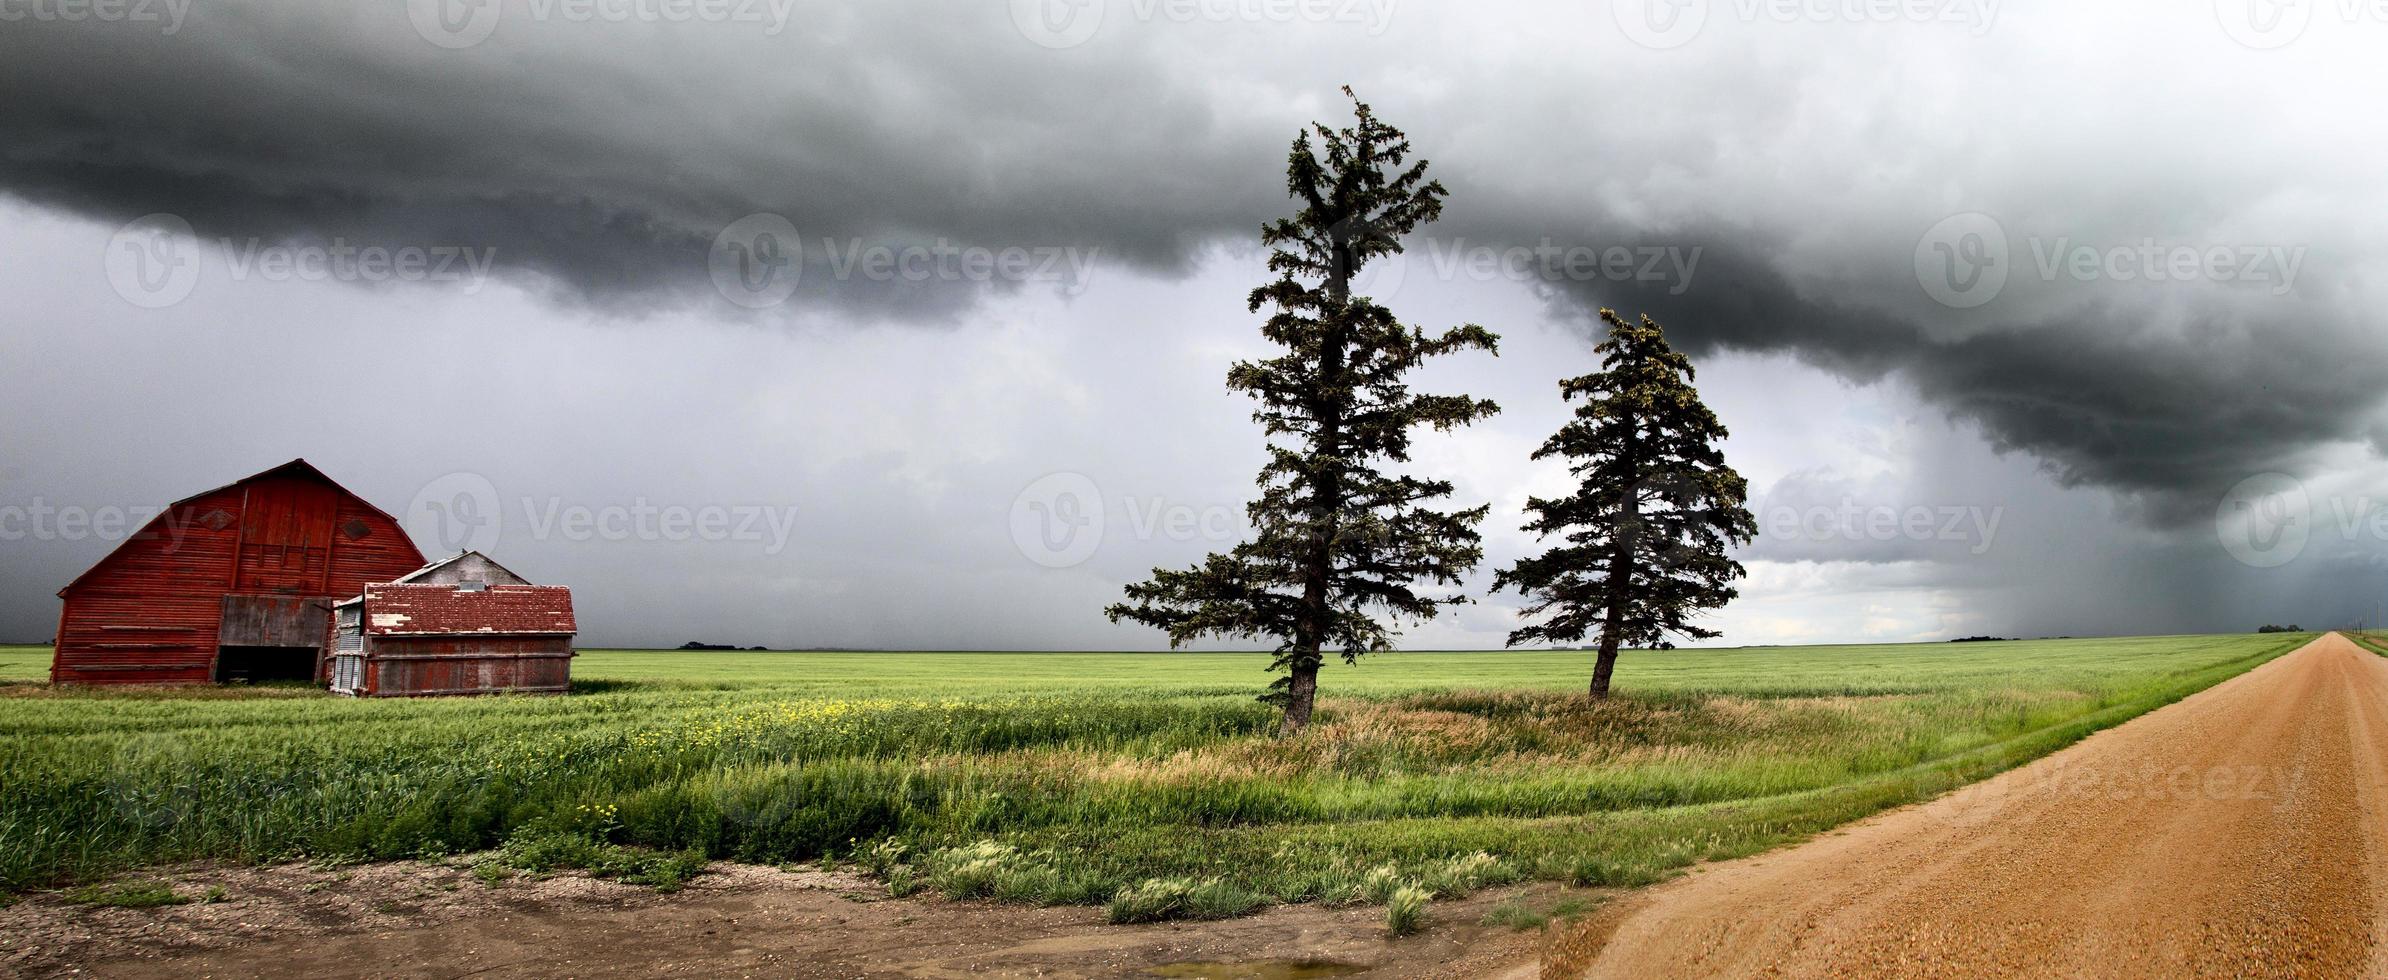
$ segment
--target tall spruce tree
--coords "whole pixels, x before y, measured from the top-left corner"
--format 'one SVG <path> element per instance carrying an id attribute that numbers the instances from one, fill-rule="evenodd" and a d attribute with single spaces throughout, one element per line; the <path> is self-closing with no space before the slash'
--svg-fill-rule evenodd
<path id="1" fill-rule="evenodd" d="M 1530 599 L 1523 614 L 1549 618 L 1510 633 L 1508 643 L 1577 641 L 1597 628 L 1600 642 L 1589 694 L 1606 698 L 1618 652 L 1624 646 L 1671 649 L 1670 635 L 1706 639 L 1720 634 L 1689 621 L 1697 611 L 1721 606 L 1739 594 L 1729 583 L 1744 577 L 1745 569 L 1726 554 L 1728 545 L 1746 543 L 1756 534 L 1756 519 L 1745 509 L 1746 481 L 1726 464 L 1718 444 L 1728 433 L 1691 384 L 1695 373 L 1689 360 L 1666 343 L 1660 325 L 1647 316 L 1630 324 L 1611 309 L 1599 311 L 1610 335 L 1595 350 L 1603 356 L 1601 371 L 1561 382 L 1562 398 L 1583 399 L 1572 419 L 1538 449 L 1531 458 L 1565 457 L 1581 485 L 1572 495 L 1552 500 L 1529 498 L 1526 530 L 1543 537 L 1561 535 L 1564 543 L 1496 575 L 1494 590 L 1513 586 Z"/>
<path id="2" fill-rule="evenodd" d="M 1277 640 L 1271 671 L 1285 672 L 1261 699 L 1283 707 L 1282 734 L 1299 733 L 1310 721 L 1324 652 L 1337 651 L 1347 663 L 1388 645 L 1396 633 L 1387 618 L 1432 619 L 1442 606 L 1468 601 L 1458 594 L 1424 595 L 1413 588 L 1423 580 L 1450 586 L 1482 559 L 1478 525 L 1488 507 L 1446 512 L 1430 506 L 1453 493 L 1450 482 L 1386 473 L 1382 467 L 1408 461 L 1412 430 L 1422 425 L 1445 431 L 1495 414 L 1490 400 L 1412 392 L 1403 376 L 1430 358 L 1471 348 L 1495 351 L 1497 336 L 1473 324 L 1432 336 L 1399 322 L 1385 306 L 1353 291 L 1354 276 L 1368 263 L 1399 255 L 1402 236 L 1439 216 L 1446 190 L 1426 177 L 1426 161 L 1403 166 L 1411 148 L 1401 132 L 1379 120 L 1348 88 L 1357 121 L 1342 130 L 1316 124 L 1293 141 L 1286 184 L 1300 211 L 1262 228 L 1274 280 L 1250 292 L 1248 310 L 1272 307 L 1261 332 L 1284 351 L 1271 359 L 1233 364 L 1226 384 L 1257 399 L 1270 457 L 1258 474 L 1259 497 L 1246 507 L 1254 537 L 1187 570 L 1156 569 L 1150 581 L 1126 587 L 1127 601 L 1106 608 L 1111 621 L 1130 620 L 1166 630 L 1173 647 L 1204 635 Z"/>

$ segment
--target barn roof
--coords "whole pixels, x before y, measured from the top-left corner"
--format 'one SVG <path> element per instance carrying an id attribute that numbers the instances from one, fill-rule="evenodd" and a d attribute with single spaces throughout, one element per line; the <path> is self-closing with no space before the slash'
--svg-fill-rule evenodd
<path id="1" fill-rule="evenodd" d="M 125 544 L 143 535 L 165 530 L 159 526 L 172 517 L 176 509 L 183 505 L 238 486 L 287 473 L 309 477 L 331 486 L 402 529 L 403 525 L 387 512 L 333 480 L 302 457 L 229 483 L 181 498 L 165 506 L 139 531 L 120 542 L 117 551 Z M 63 597 L 108 563 L 104 557 L 60 589 L 58 594 Z"/>
<path id="2" fill-rule="evenodd" d="M 524 585 L 532 584 L 514 572 L 477 551 L 466 550 L 449 557 L 437 560 L 393 579 L 388 584 L 406 584 L 413 583 L 444 567 L 469 557 L 478 557 L 492 567 L 522 581 Z M 364 593 L 336 602 L 336 609 L 363 603 L 366 597 Z"/>
<path id="3" fill-rule="evenodd" d="M 478 552 L 469 550 L 435 561 L 393 580 L 391 584 L 403 584 L 413 582 L 443 567 L 469 557 L 477 557 L 497 569 L 517 578 L 522 577 L 511 570 Z"/>
<path id="4" fill-rule="evenodd" d="M 377 635 L 446 635 L 491 634 L 506 635 L 575 634 L 577 629 L 569 587 L 499 585 L 473 591 L 451 584 L 386 583 L 369 585 L 364 594 L 365 631 Z"/>

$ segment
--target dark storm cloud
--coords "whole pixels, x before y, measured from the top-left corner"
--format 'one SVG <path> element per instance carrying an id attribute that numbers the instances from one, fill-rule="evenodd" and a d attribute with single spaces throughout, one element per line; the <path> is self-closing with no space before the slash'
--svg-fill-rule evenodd
<path id="1" fill-rule="evenodd" d="M 1952 417 L 1972 422 L 1996 450 L 2029 452 L 2062 484 L 2101 486 L 2143 506 L 2140 515 L 2160 525 L 2177 526 L 2211 518 L 2213 505 L 2231 485 L 2258 472 L 2299 469 L 2320 444 L 2371 440 L 2388 352 L 2350 311 L 2295 295 L 2269 297 L 2257 308 L 2224 294 L 2183 310 L 2128 295 L 2102 297 L 2054 312 L 2034 311 L 1957 336 L 1935 337 L 1931 324 L 1883 311 L 1866 295 L 1810 297 L 1774 268 L 1765 254 L 1753 253 L 1746 238 L 1693 234 L 1674 241 L 1701 254 L 1696 282 L 1680 292 L 1668 283 L 1545 282 L 1553 303 L 1592 324 L 1590 312 L 1604 305 L 1658 317 L 1678 345 L 1696 354 L 1727 350 L 1787 354 L 1852 380 L 1869 381 L 1895 374 Z"/>
<path id="2" fill-rule="evenodd" d="M 1066 289 L 1071 270 L 1016 276 L 874 274 L 851 264 L 857 249 L 1048 249 L 1144 272 L 1178 273 L 1202 244 L 1257 225 L 1273 186 L 1243 178 L 1251 152 L 1280 141 L 1221 131 L 1205 103 L 1128 66 L 1083 59 L 1085 71 L 1050 72 L 1041 48 L 981 44 L 988 32 L 1009 29 L 1001 7 L 948 5 L 941 13 L 969 23 L 913 32 L 904 13 L 807 5 L 777 34 L 768 24 L 643 25 L 533 22 L 521 3 L 485 46 L 453 51 L 430 44 L 409 24 L 405 3 L 358 8 L 206 3 L 171 35 L 132 24 L 18 23 L 1 32 L 0 187 L 25 199 L 115 221 L 163 211 L 189 220 L 201 239 L 458 245 L 494 248 L 501 268 L 552 279 L 560 295 L 623 308 L 708 300 L 708 251 L 720 230 L 758 211 L 784 215 L 803 237 L 806 297 L 819 305 L 912 320 L 950 317 L 981 289 L 1048 281 Z"/>
<path id="3" fill-rule="evenodd" d="M 2122 88 L 2152 76 L 2260 72 L 2200 15 L 2166 54 L 2127 64 L 2048 63 L 2055 39 L 2098 30 L 2049 5 L 2009 11 L 1993 34 L 1886 32 L 1839 25 L 1829 39 L 1750 42 L 1725 23 L 1681 53 L 1632 49 L 1594 11 L 1496 59 L 1476 32 L 1503 17 L 1409 10 L 1385 36 L 1327 26 L 1317 36 L 1281 25 L 1107 24 L 1092 42 L 1055 51 L 1031 42 L 1001 4 L 799 5 L 784 24 L 577 24 L 513 3 L 485 43 L 453 49 L 429 42 L 397 2 L 361 8 L 209 3 L 171 35 L 133 25 L 17 24 L 0 33 L 0 188 L 34 202 L 115 221 L 162 210 L 186 217 L 204 238 L 331 239 L 494 247 L 500 267 L 553 282 L 557 295 L 620 310 L 710 302 L 706 260 L 716 232 L 755 211 L 785 215 L 804 238 L 806 307 L 852 319 L 949 322 L 1013 280 L 926 282 L 837 271 L 840 245 L 1070 248 L 1135 273 L 1182 274 L 1213 245 L 1249 246 L 1258 222 L 1286 209 L 1275 173 L 1287 136 L 1309 115 L 1335 113 L 1332 83 L 1353 79 L 1434 158 L 1457 196 L 1439 235 L 1498 248 L 1543 242 L 1660 247 L 1698 258 L 1688 282 L 1534 277 L 1528 282 L 1573 315 L 1608 304 L 1659 315 L 1688 350 L 1782 352 L 1855 381 L 1897 377 L 1999 447 L 2033 454 L 2062 482 L 2115 489 L 2161 526 L 2192 520 L 2241 475 L 2296 465 L 2318 447 L 2374 432 L 2384 351 L 2325 267 L 2278 291 L 2205 281 L 2167 289 L 2048 273 L 2044 254 L 2076 241 L 2107 250 L 2151 237 L 2193 248 L 2326 243 L 2338 216 L 2271 212 L 2285 194 L 2329 195 L 2332 181 L 2212 147 L 2198 113 L 2232 106 L 2140 106 Z M 2005 294 L 1979 307 L 1934 304 L 1914 267 L 1936 220 L 1977 208 L 2008 215 Z M 2296 125 L 2285 115 L 2244 134 L 2251 145 Z M 1419 82 L 1388 51 L 1432 69 Z"/>

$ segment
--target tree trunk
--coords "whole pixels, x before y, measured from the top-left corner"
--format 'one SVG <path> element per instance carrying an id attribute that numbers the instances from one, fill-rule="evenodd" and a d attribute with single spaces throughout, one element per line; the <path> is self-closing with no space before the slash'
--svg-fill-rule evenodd
<path id="1" fill-rule="evenodd" d="M 1589 696 L 1596 701 L 1608 698 L 1614 666 L 1618 656 L 1619 642 L 1614 630 L 1604 628 L 1598 650 L 1595 667 L 1589 689 Z M 1612 603 L 1612 611 L 1616 608 L 1617 603 Z"/>
<path id="2" fill-rule="evenodd" d="M 1337 521 L 1342 505 L 1339 475 L 1330 467 L 1313 485 L 1310 502 L 1311 538 L 1303 563 L 1302 619 L 1295 638 L 1296 657 L 1289 670 L 1290 681 L 1279 735 L 1289 737 L 1300 733 L 1309 723 L 1315 700 L 1317 676 L 1328 634 L 1332 598 L 1330 592 Z M 1338 404 L 1323 399 L 1313 404 L 1319 427 L 1312 456 L 1332 460 L 1339 451 L 1341 416 Z M 1330 319 L 1330 329 L 1321 353 L 1321 377 L 1336 378 L 1343 372 L 1346 353 L 1339 309 Z M 1324 283 L 1336 305 L 1348 300 L 1352 261 L 1342 236 L 1337 233 L 1332 246 L 1337 263 Z"/>
<path id="3" fill-rule="evenodd" d="M 1633 586 L 1632 575 L 1639 532 L 1641 454 L 1637 420 L 1628 414 L 1625 421 L 1626 443 L 1620 452 L 1627 479 L 1604 584 L 1607 596 L 1595 669 L 1589 688 L 1589 696 L 1596 701 L 1608 698 L 1614 666 L 1621 644 L 1621 625 Z"/>
<path id="4" fill-rule="evenodd" d="M 1289 737 L 1300 734 L 1308 725 L 1314 708 L 1319 661 L 1314 658 L 1294 663 L 1290 668 L 1290 681 L 1280 731 L 1280 737 Z"/>

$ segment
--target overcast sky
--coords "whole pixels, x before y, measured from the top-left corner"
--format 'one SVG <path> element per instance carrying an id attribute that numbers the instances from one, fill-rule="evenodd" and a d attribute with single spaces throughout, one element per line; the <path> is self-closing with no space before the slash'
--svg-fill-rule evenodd
<path id="1" fill-rule="evenodd" d="M 62 586 L 159 505 L 301 456 L 407 522 L 427 554 L 476 546 L 536 580 L 575 587 L 587 646 L 715 642 L 782 647 L 1147 649 L 1161 637 L 1100 617 L 1125 583 L 1233 544 L 1262 452 L 1249 401 L 1222 388 L 1228 362 L 1267 353 L 1242 296 L 1264 278 L 1257 228 L 1283 213 L 1285 147 L 1303 123 L 1347 119 L 1346 82 L 1408 134 L 1451 193 L 1444 215 L 1365 288 L 1422 327 L 1478 322 L 1502 335 L 1500 356 L 1454 356 L 1418 383 L 1497 399 L 1503 414 L 1462 434 L 1422 436 L 1415 465 L 1490 507 L 1484 575 L 1538 546 L 1516 529 L 1526 495 L 1563 492 L 1565 471 L 1525 457 L 1565 417 L 1556 382 L 1591 369 L 1591 311 L 1651 312 L 1695 358 L 1761 522 L 1741 600 L 1711 617 L 1732 644 L 2235 630 L 2370 616 L 2388 590 L 2388 339 L 2376 319 L 2388 291 L 2388 137 L 2376 120 L 2388 19 L 2332 2 L 1663 0 L 1428 5 L 1418 0 L 1059 0 L 830 4 L 784 0 L 533 0 L 346 3 L 0 0 L 0 640 L 48 637 Z M 1410 647 L 1498 647 L 1520 600 L 1506 593 L 1405 632 Z"/>

